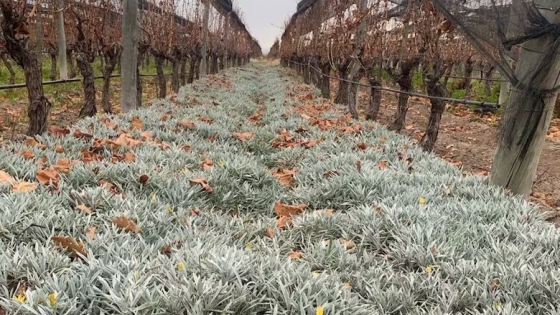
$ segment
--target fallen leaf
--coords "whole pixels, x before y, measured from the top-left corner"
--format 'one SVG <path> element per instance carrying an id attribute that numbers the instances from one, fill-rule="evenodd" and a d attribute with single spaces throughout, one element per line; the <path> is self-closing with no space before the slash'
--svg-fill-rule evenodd
<path id="1" fill-rule="evenodd" d="M 93 214 L 92 209 L 91 209 L 84 204 L 81 204 L 76 206 L 76 209 L 84 212 L 89 215 Z"/>
<path id="2" fill-rule="evenodd" d="M 142 120 L 138 117 L 133 117 L 131 121 L 131 130 L 139 129 L 143 129 L 144 127 Z"/>
<path id="3" fill-rule="evenodd" d="M 55 146 L 55 152 L 58 153 L 64 153 L 64 149 L 62 145 L 59 144 Z"/>
<path id="4" fill-rule="evenodd" d="M 17 182 L 13 184 L 13 189 L 11 190 L 15 193 L 23 192 L 27 192 L 32 191 L 36 189 L 38 185 L 37 183 L 32 182 L 20 181 L 22 182 Z"/>
<path id="5" fill-rule="evenodd" d="M 329 178 L 335 175 L 338 175 L 339 174 L 338 171 L 334 170 L 330 170 L 326 172 L 325 172 L 324 176 L 327 178 Z"/>
<path id="6" fill-rule="evenodd" d="M 301 117 L 305 119 L 311 119 L 311 117 L 309 115 L 305 114 L 300 114 Z"/>
<path id="7" fill-rule="evenodd" d="M 377 165 L 380 169 L 384 169 L 387 168 L 387 161 L 380 161 Z"/>
<path id="8" fill-rule="evenodd" d="M 74 257 L 81 257 L 77 254 L 83 255 L 81 256 L 87 257 L 87 252 L 85 251 L 83 243 L 81 242 L 78 243 L 75 239 L 71 237 L 59 236 L 53 236 L 52 239 L 55 244 L 74 254 Z"/>
<path id="9" fill-rule="evenodd" d="M 356 165 L 358 172 L 361 172 L 362 164 L 360 160 L 358 160 L 356 164 Z"/>
<path id="10" fill-rule="evenodd" d="M 277 170 L 273 170 L 273 175 L 279 180 L 281 184 L 289 188 L 293 187 L 293 179 L 296 172 L 296 169 L 275 169 Z"/>
<path id="11" fill-rule="evenodd" d="M 366 144 L 362 142 L 362 143 L 357 144 L 357 147 L 362 150 L 366 150 L 367 149 L 367 145 Z"/>
<path id="12" fill-rule="evenodd" d="M 86 232 L 85 233 L 88 238 L 92 240 L 96 238 L 95 237 L 96 227 L 94 226 L 90 226 L 86 228 Z"/>
<path id="13" fill-rule="evenodd" d="M 272 238 L 274 235 L 274 230 L 270 227 L 269 226 L 266 230 L 265 235 L 270 238 Z"/>
<path id="14" fill-rule="evenodd" d="M 61 128 L 53 125 L 49 127 L 49 131 L 52 135 L 57 136 L 65 136 L 71 133 L 71 132 L 69 129 L 65 128 Z"/>
<path id="15" fill-rule="evenodd" d="M 409 125 L 405 127 L 406 130 L 410 130 L 414 129 L 414 125 Z"/>
<path id="16" fill-rule="evenodd" d="M 61 173 L 66 174 L 70 172 L 72 168 L 72 165 L 69 159 L 65 158 L 60 158 L 57 162 L 57 163 L 52 166 L 54 170 Z"/>
<path id="17" fill-rule="evenodd" d="M 354 242 L 350 240 L 340 239 L 339 241 L 341 245 L 346 246 L 344 247 L 348 250 L 352 250 L 351 249 L 355 248 L 355 244 Z"/>
<path id="18" fill-rule="evenodd" d="M 23 150 L 19 152 L 25 159 L 30 160 L 28 159 L 33 159 L 35 156 L 35 154 L 30 150 Z"/>
<path id="19" fill-rule="evenodd" d="M 173 248 L 179 249 L 182 248 L 183 244 L 182 242 L 178 241 L 176 241 L 160 249 L 160 253 L 165 255 L 170 256 Z"/>
<path id="20" fill-rule="evenodd" d="M 145 185 L 149 179 L 149 176 L 144 174 L 144 176 L 143 174 L 140 178 L 140 183 L 143 185 Z"/>
<path id="21" fill-rule="evenodd" d="M 30 137 L 26 137 L 26 139 L 24 142 L 25 145 L 33 147 L 37 147 L 43 149 L 45 149 L 47 146 L 38 142 L 35 138 Z"/>
<path id="22" fill-rule="evenodd" d="M 209 117 L 198 117 L 199 120 L 203 122 L 207 122 L 205 123 L 211 124 L 213 123 L 213 119 Z"/>
<path id="23" fill-rule="evenodd" d="M 0 184 L 13 184 L 15 181 L 15 179 L 10 175 L 4 171 L 1 171 L 0 169 Z"/>
<path id="24" fill-rule="evenodd" d="M 195 124 L 191 122 L 180 121 L 176 124 L 179 126 L 183 127 L 187 129 L 194 129 L 196 128 Z"/>
<path id="25" fill-rule="evenodd" d="M 253 138 L 254 134 L 255 133 L 249 132 L 244 132 L 242 133 L 233 133 L 233 137 L 234 136 L 239 140 L 242 142 L 245 142 Z"/>
<path id="26" fill-rule="evenodd" d="M 147 132 L 142 132 L 140 135 L 140 139 L 143 141 L 151 141 L 153 140 L 153 136 L 152 132 L 146 131 Z"/>
<path id="27" fill-rule="evenodd" d="M 282 216 L 277 219 L 276 226 L 280 229 L 284 229 L 291 225 L 292 221 L 291 217 L 286 216 Z"/>
<path id="28" fill-rule="evenodd" d="M 122 216 L 113 218 L 112 221 L 116 226 L 123 229 L 127 231 L 138 233 L 140 232 L 140 229 L 133 220 L 129 219 L 125 216 L 124 215 Z"/>
<path id="29" fill-rule="evenodd" d="M 136 157 L 134 153 L 132 152 L 126 152 L 124 155 L 124 161 L 127 162 L 134 162 L 136 161 Z"/>
<path id="30" fill-rule="evenodd" d="M 74 137 L 80 139 L 89 139 L 93 138 L 93 135 L 86 133 L 85 133 L 80 130 L 76 130 L 74 133 Z"/>
<path id="31" fill-rule="evenodd" d="M 200 210 L 199 210 L 195 208 L 191 208 L 189 211 L 191 216 L 199 216 L 200 214 Z"/>
<path id="32" fill-rule="evenodd" d="M 300 214 L 307 206 L 306 204 L 292 205 L 285 204 L 278 202 L 276 202 L 274 206 L 274 210 L 277 215 L 281 217 L 282 216 L 286 216 L 291 217 L 289 216 Z"/>
<path id="33" fill-rule="evenodd" d="M 304 146 L 309 149 L 318 144 L 322 141 L 321 140 L 315 139 L 316 140 L 311 140 L 305 143 Z"/>
<path id="34" fill-rule="evenodd" d="M 496 279 L 495 279 L 491 281 L 490 286 L 492 290 L 494 290 L 498 289 L 500 285 L 500 281 Z"/>
<path id="35" fill-rule="evenodd" d="M 200 184 L 203 188 L 205 190 L 209 193 L 211 193 L 213 192 L 213 188 L 209 185 L 205 178 L 199 178 L 197 179 L 189 179 L 189 182 L 197 184 Z"/>
<path id="36" fill-rule="evenodd" d="M 41 184 L 48 185 L 52 184 L 55 187 L 59 186 L 58 185 L 58 175 L 57 171 L 51 169 L 47 170 L 39 170 L 37 173 L 37 179 Z"/>
<path id="37" fill-rule="evenodd" d="M 298 252 L 291 250 L 290 249 L 289 255 L 290 259 L 294 260 L 298 259 L 302 259 L 304 255 L 302 252 Z"/>
<path id="38" fill-rule="evenodd" d="M 213 160 L 209 159 L 211 158 L 206 158 L 202 161 L 204 162 L 201 162 L 200 167 L 202 170 L 207 170 L 213 168 L 214 164 Z"/>

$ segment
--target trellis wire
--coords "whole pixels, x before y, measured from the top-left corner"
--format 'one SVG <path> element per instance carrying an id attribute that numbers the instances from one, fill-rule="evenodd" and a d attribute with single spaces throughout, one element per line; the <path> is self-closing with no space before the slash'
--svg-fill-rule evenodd
<path id="1" fill-rule="evenodd" d="M 54 85 L 63 84 L 82 81 L 81 80 L 84 78 L 74 78 L 70 79 L 62 80 L 46 81 L 42 82 L 42 85 Z M 0 90 L 5 90 L 14 89 L 25 88 L 27 84 L 23 83 L 19 83 L 21 84 L 5 85 L 0 85 Z M 157 74 L 140 74 L 141 77 L 152 77 L 157 76 Z M 119 77 L 122 75 L 120 74 L 114 74 L 110 76 L 111 78 L 115 77 Z M 103 76 L 96 76 L 94 80 L 103 79 Z M 165 74 L 165 76 L 168 76 L 172 74 L 170 74 Z"/>
<path id="2" fill-rule="evenodd" d="M 322 71 L 308 64 L 304 64 L 288 60 L 288 62 L 295 64 L 309 67 L 322 76 L 353 84 L 364 87 L 373 88 L 379 90 L 412 96 L 423 98 L 430 99 L 440 100 L 448 102 L 469 105 L 478 106 L 484 108 L 496 109 L 500 108 L 500 104 L 487 102 L 467 100 L 468 99 L 459 99 L 444 97 L 431 96 L 424 94 L 413 92 L 408 92 L 390 88 L 381 86 L 374 86 L 336 77 L 322 73 Z"/>

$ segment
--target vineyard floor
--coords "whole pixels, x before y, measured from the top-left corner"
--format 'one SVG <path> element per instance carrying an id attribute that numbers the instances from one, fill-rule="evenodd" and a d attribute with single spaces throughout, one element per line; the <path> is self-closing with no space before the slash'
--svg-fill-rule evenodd
<path id="1" fill-rule="evenodd" d="M 435 148 L 436 154 L 454 165 L 460 167 L 466 172 L 486 176 L 490 171 L 496 146 L 499 114 L 480 114 L 463 105 L 456 105 L 447 109 L 444 114 L 440 131 Z M 533 188 L 532 200 L 550 210 L 555 211 L 560 210 L 560 164 L 556 160 L 560 153 L 560 119 L 555 119 L 552 123 L 542 156 L 539 164 L 538 175 Z M 401 134 L 408 136 L 416 142 L 420 140 L 428 120 L 430 106 L 428 100 L 412 97 L 409 101 L 411 105 L 407 115 L 407 123 Z M 393 120 L 397 105 L 397 99 L 395 94 L 384 94 L 378 122 L 384 125 L 389 125 Z M 369 95 L 366 91 L 360 91 L 361 104 L 367 103 Z M 336 91 L 338 85 L 333 82 L 332 89 Z"/>
<path id="2" fill-rule="evenodd" d="M 560 298 L 558 259 L 560 230 L 544 220 L 536 208 L 520 198 L 509 196 L 479 175 L 464 175 L 459 169 L 435 155 L 421 150 L 407 136 L 394 133 L 374 122 L 355 121 L 342 114 L 344 108 L 320 97 L 317 90 L 301 83 L 289 70 L 259 62 L 202 79 L 182 88 L 178 94 L 131 113 L 82 119 L 68 130 L 61 128 L 34 140 L 4 143 L 0 158 L 0 314 L 194 314 L 280 314 L 370 315 L 375 314 L 488 314 L 500 312 L 523 315 L 553 313 Z"/>

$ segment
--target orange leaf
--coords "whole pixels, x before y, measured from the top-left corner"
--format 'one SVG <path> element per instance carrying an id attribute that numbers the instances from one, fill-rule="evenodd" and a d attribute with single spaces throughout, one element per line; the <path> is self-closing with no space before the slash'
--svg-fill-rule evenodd
<path id="1" fill-rule="evenodd" d="M 246 132 L 242 133 L 233 133 L 234 136 L 242 142 L 245 142 L 251 139 L 254 135 L 252 132 Z"/>
<path id="2" fill-rule="evenodd" d="M 414 129 L 414 125 L 409 125 L 405 127 L 406 130 L 410 130 Z"/>
<path id="3" fill-rule="evenodd" d="M 291 217 L 289 216 L 300 214 L 307 206 L 306 204 L 292 205 L 285 204 L 278 202 L 276 202 L 274 206 L 275 213 L 279 216 L 286 216 Z"/>
<path id="4" fill-rule="evenodd" d="M 189 211 L 191 216 L 199 216 L 200 214 L 200 210 L 199 210 L 195 208 L 191 208 Z"/>
<path id="5" fill-rule="evenodd" d="M 188 129 L 194 129 L 196 128 L 195 124 L 191 122 L 180 121 L 176 124 L 179 124 L 177 125 L 185 128 Z"/>
<path id="6" fill-rule="evenodd" d="M 53 236 L 52 239 L 55 244 L 74 254 L 74 257 L 79 257 L 78 253 L 79 254 L 83 256 L 87 257 L 87 252 L 85 251 L 83 243 L 81 242 L 78 243 L 75 239 L 71 237 L 59 236 Z"/>
<path id="7" fill-rule="evenodd" d="M 86 228 L 86 232 L 85 233 L 88 238 L 92 240 L 95 238 L 96 227 L 94 226 L 90 226 Z"/>
<path id="8" fill-rule="evenodd" d="M 362 142 L 362 143 L 357 144 L 357 147 L 362 150 L 366 150 L 367 149 L 367 145 L 366 144 Z"/>
<path id="9" fill-rule="evenodd" d="M 120 217 L 115 217 L 111 220 L 116 226 L 123 229 L 127 231 L 138 233 L 140 232 L 140 229 L 133 220 L 129 219 L 125 216 L 124 215 Z"/>
<path id="10" fill-rule="evenodd" d="M 274 235 L 274 230 L 270 227 L 269 226 L 266 230 L 265 235 L 270 238 L 272 238 Z"/>
<path id="11" fill-rule="evenodd" d="M 93 135 L 85 133 L 80 130 L 76 130 L 74 133 L 74 137 L 80 139 L 89 139 L 93 138 Z"/>
<path id="12" fill-rule="evenodd" d="M 294 169 L 288 170 L 284 169 L 273 170 L 273 174 L 280 182 L 280 183 L 289 188 L 293 187 L 293 178 L 296 172 L 296 169 Z"/>
<path id="13" fill-rule="evenodd" d="M 142 132 L 140 135 L 140 139 L 143 141 L 149 141 L 153 140 L 153 136 L 152 132 L 146 131 L 147 132 Z"/>
<path id="14" fill-rule="evenodd" d="M 379 168 L 383 169 L 387 168 L 387 161 L 381 161 L 377 164 Z"/>
<path id="15" fill-rule="evenodd" d="M 197 179 L 189 179 L 189 182 L 197 184 L 200 184 L 203 188 L 205 190 L 209 193 L 211 193 L 213 192 L 213 188 L 209 185 L 205 178 L 199 178 Z"/>
<path id="16" fill-rule="evenodd" d="M 126 152 L 124 156 L 124 161 L 129 162 L 135 162 L 136 160 L 135 154 L 132 152 Z"/>
<path id="17" fill-rule="evenodd" d="M 83 204 L 79 204 L 81 205 L 76 206 L 76 209 L 84 212 L 89 215 L 93 214 L 92 213 L 92 210 L 90 208 Z"/>
<path id="18" fill-rule="evenodd" d="M 305 143 L 305 147 L 309 149 L 310 148 L 316 145 L 322 141 L 316 139 L 315 140 L 311 140 Z"/>
<path id="19" fill-rule="evenodd" d="M 58 183 L 58 174 L 56 170 L 48 169 L 50 170 L 39 170 L 37 173 L 37 180 L 41 183 L 45 185 L 47 185 L 51 184 L 56 187 L 57 187 Z"/>
<path id="20" fill-rule="evenodd" d="M 31 137 L 27 137 L 25 141 L 24 140 L 24 144 L 28 146 L 37 147 L 43 149 L 44 149 L 48 146 L 45 145 L 40 143 L 35 139 Z"/>
<path id="21" fill-rule="evenodd" d="M 65 174 L 69 173 L 72 167 L 72 165 L 69 159 L 65 158 L 60 158 L 55 165 L 52 166 L 54 170 Z"/>
<path id="22" fill-rule="evenodd" d="M 172 248 L 174 247 L 178 249 L 182 248 L 183 244 L 181 241 L 177 241 L 160 249 L 160 253 L 169 256 L 172 252 Z"/>
<path id="23" fill-rule="evenodd" d="M 59 144 L 55 146 L 55 152 L 58 153 L 64 153 L 64 149 L 62 145 Z"/>
<path id="24" fill-rule="evenodd" d="M 50 126 L 49 129 L 49 131 L 52 135 L 57 136 L 65 136 L 69 134 L 70 134 L 70 130 L 66 128 L 62 128 L 55 126 Z"/>
<path id="25" fill-rule="evenodd" d="M 22 181 L 13 184 L 13 191 L 14 193 L 23 192 L 27 192 L 32 191 L 36 189 L 38 185 L 37 183 L 31 182 Z"/>
<path id="26" fill-rule="evenodd" d="M 355 243 L 354 242 L 350 240 L 340 239 L 339 241 L 341 245 L 345 246 L 347 250 L 350 250 L 354 248 L 355 247 Z"/>
<path id="27" fill-rule="evenodd" d="M 13 184 L 15 181 L 15 179 L 10 175 L 4 171 L 1 171 L 0 169 L 0 184 Z"/>
<path id="28" fill-rule="evenodd" d="M 133 117 L 131 121 L 131 129 L 133 130 L 138 129 L 142 129 L 144 126 L 142 120 L 138 117 Z"/>
<path id="29" fill-rule="evenodd" d="M 302 259 L 304 255 L 302 252 L 298 252 L 291 250 L 290 249 L 289 255 L 290 259 L 294 260 L 298 259 Z"/>
<path id="30" fill-rule="evenodd" d="M 214 166 L 214 162 L 209 158 L 205 158 L 203 162 L 200 165 L 200 166 L 202 170 L 206 170 L 210 169 Z"/>
<path id="31" fill-rule="evenodd" d="M 277 219 L 276 226 L 280 229 L 284 229 L 292 224 L 292 220 L 291 217 L 285 216 L 281 216 L 281 217 Z"/>
<path id="32" fill-rule="evenodd" d="M 20 151 L 20 154 L 23 155 L 24 158 L 28 160 L 31 159 L 35 157 L 34 153 L 30 150 L 24 150 Z"/>

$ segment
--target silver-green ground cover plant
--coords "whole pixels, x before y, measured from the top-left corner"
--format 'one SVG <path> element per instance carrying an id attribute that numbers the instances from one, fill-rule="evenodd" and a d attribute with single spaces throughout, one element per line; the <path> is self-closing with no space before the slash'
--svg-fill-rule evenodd
<path id="1" fill-rule="evenodd" d="M 106 159 L 89 163 L 76 161 L 69 173 L 60 175 L 57 191 L 42 184 L 30 192 L 13 193 L 11 185 L 0 186 L 0 305 L 6 314 L 318 314 L 511 314 L 557 314 L 560 297 L 560 233 L 523 200 L 507 195 L 478 176 L 463 176 L 460 170 L 431 154 L 425 153 L 404 137 L 391 132 L 373 122 L 361 122 L 362 131 L 344 134 L 332 128 L 324 131 L 294 111 L 303 103 L 324 102 L 316 90 L 311 100 L 298 98 L 299 82 L 279 68 L 256 64 L 184 87 L 174 101 L 157 99 L 152 106 L 110 120 L 120 126 L 113 130 L 101 121 L 105 116 L 81 120 L 66 137 L 50 135 L 37 138 L 46 148 L 17 143 L 7 144 L 0 153 L 0 168 L 17 180 L 36 181 L 38 159 L 45 154 L 48 165 L 63 157 L 73 160 L 83 159 L 81 149 L 92 147 L 93 139 L 74 137 L 74 130 L 90 130 L 96 139 L 116 137 L 121 129 L 128 129 L 134 116 L 140 118 L 144 127 L 129 132 L 137 140 L 145 130 L 169 145 L 167 149 L 149 141 L 131 149 L 137 158 L 132 162 L 107 163 L 112 153 L 100 153 Z M 274 203 L 308 205 L 286 229 L 278 229 Z M 68 236 L 82 242 L 87 256 L 77 258 L 56 246 L 52 239 L 56 235 Z M 273 142 L 284 129 L 300 140 L 321 140 L 315 146 L 274 147 Z M 296 168 L 293 188 L 282 185 L 272 173 L 272 168 Z M 125 215 L 136 222 L 140 233 L 126 231 L 112 223 L 114 218 Z M 100 179 L 113 184 L 123 193 L 115 195 L 99 184 Z M 213 193 L 188 180 L 205 177 Z M 340 117 L 339 109 L 322 112 L 324 118 Z M 254 135 L 245 142 L 232 135 L 237 132 Z M 82 203 L 92 210 L 92 215 L 76 209 L 76 203 Z M 259 123 L 251 123 L 249 118 L 259 111 L 263 117 Z M 215 165 L 204 170 L 199 165 L 208 157 Z M 177 128 L 179 122 L 194 122 L 194 128 Z M 31 150 L 36 157 L 26 160 L 20 151 Z M 95 225 L 95 239 L 86 236 L 86 230 Z M 332 216 L 313 210 L 333 209 Z M 62 145 L 64 153 L 56 153 L 55 146 Z M 150 178 L 143 184 L 139 179 L 143 174 Z M 300 253 L 296 260 L 289 253 Z M 16 291 L 25 282 L 25 290 Z"/>

